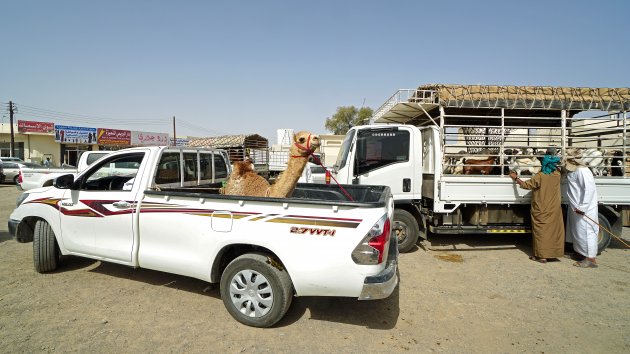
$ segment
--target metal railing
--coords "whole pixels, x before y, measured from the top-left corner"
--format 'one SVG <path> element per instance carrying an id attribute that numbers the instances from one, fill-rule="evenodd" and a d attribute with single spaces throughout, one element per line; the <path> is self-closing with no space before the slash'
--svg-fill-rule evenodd
<path id="1" fill-rule="evenodd" d="M 399 103 L 407 103 L 411 102 L 420 103 L 436 103 L 437 96 L 437 92 L 432 90 L 403 89 L 400 89 L 395 93 L 383 104 L 374 112 L 372 117 L 370 120 L 370 124 L 372 124 Z"/>
<path id="2" fill-rule="evenodd" d="M 530 172 L 540 168 L 540 164 L 547 148 L 553 147 L 557 149 L 557 154 L 562 157 L 562 165 L 566 161 L 567 153 L 572 149 L 576 149 L 587 155 L 585 159 L 596 176 L 627 176 L 626 171 L 630 157 L 630 142 L 627 135 L 630 122 L 630 117 L 627 112 L 595 117 L 579 117 L 565 118 L 562 125 L 554 126 L 544 124 L 545 121 L 558 122 L 562 118 L 554 117 L 533 117 L 487 116 L 486 124 L 461 124 L 463 116 L 444 115 L 444 131 L 442 145 L 444 149 L 443 174 L 463 174 L 465 166 L 488 167 L 494 168 L 493 175 L 506 175 L 517 161 L 521 162 L 517 167 Z M 487 161 L 482 164 L 476 163 L 466 163 L 465 159 Z M 449 118 L 458 118 L 458 124 L 449 124 Z M 497 124 L 488 124 L 496 119 Z M 567 126 L 563 129 L 565 121 Z"/>

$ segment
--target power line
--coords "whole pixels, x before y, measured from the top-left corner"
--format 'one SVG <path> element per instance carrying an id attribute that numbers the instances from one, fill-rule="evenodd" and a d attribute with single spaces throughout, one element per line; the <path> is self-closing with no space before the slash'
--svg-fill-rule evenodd
<path id="1" fill-rule="evenodd" d="M 90 115 L 74 113 L 65 112 L 42 108 L 16 103 L 20 108 L 29 110 L 30 111 L 44 114 L 70 116 L 80 118 L 99 120 L 120 121 L 151 122 L 155 119 L 136 119 L 108 117 L 95 115 Z"/>
<path id="2" fill-rule="evenodd" d="M 170 125 L 170 117 L 166 117 L 155 119 L 136 119 L 108 117 L 96 115 L 73 113 L 38 107 L 23 104 L 13 103 L 14 107 L 18 107 L 15 112 L 15 116 L 38 119 L 43 121 L 92 125 L 97 124 L 99 125 L 106 124 L 135 127 L 140 125 L 143 126 L 166 127 Z M 193 131 L 207 133 L 211 135 L 229 135 L 229 133 L 201 126 L 182 119 L 178 119 L 177 124 Z"/>
<path id="3" fill-rule="evenodd" d="M 165 122 L 148 122 L 144 123 L 130 122 L 116 122 L 102 121 L 86 120 L 69 118 L 69 119 L 56 116 L 48 116 L 40 114 L 26 113 L 22 112 L 18 112 L 16 116 L 28 117 L 45 121 L 57 122 L 72 123 L 77 123 L 91 125 L 98 125 L 109 124 L 114 125 L 133 126 L 142 125 L 161 126 L 165 126 L 169 123 Z"/>
<path id="4" fill-rule="evenodd" d="M 190 129 L 204 131 L 202 132 L 210 133 L 213 135 L 228 135 L 230 134 L 224 132 L 208 128 L 202 127 L 198 125 L 189 122 L 181 119 L 177 119 L 178 125 L 181 125 Z"/>

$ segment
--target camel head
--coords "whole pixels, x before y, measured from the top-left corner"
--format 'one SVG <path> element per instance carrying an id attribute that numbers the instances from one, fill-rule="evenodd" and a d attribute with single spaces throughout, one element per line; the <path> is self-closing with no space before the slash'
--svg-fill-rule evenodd
<path id="1" fill-rule="evenodd" d="M 318 135 L 312 134 L 307 131 L 301 131 L 294 135 L 294 142 L 290 149 L 291 156 L 308 158 L 316 149 L 320 147 L 320 140 Z"/>

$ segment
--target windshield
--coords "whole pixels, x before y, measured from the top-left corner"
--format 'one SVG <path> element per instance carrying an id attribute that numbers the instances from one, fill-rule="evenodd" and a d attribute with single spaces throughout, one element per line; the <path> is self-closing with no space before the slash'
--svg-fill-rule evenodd
<path id="1" fill-rule="evenodd" d="M 410 136 L 408 131 L 395 129 L 385 129 L 361 130 L 358 135 L 357 140 L 356 166 L 358 174 L 363 174 L 387 165 L 409 161 Z"/>
<path id="2" fill-rule="evenodd" d="M 335 165 L 336 169 L 340 169 L 344 167 L 346 163 L 350 150 L 353 139 L 355 134 L 355 130 L 350 130 L 346 135 L 344 139 L 340 149 L 338 155 Z"/>

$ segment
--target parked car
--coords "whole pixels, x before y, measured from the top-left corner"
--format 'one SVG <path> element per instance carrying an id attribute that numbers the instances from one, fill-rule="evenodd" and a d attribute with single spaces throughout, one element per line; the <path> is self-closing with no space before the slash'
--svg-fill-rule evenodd
<path id="1" fill-rule="evenodd" d="M 14 184 L 17 184 L 20 171 L 21 168 L 40 168 L 41 165 L 33 163 L 23 162 L 17 163 L 19 162 L 4 162 L 0 162 L 0 164 L 4 172 L 4 181 L 11 182 Z"/>
<path id="2" fill-rule="evenodd" d="M 5 177 L 3 169 L 1 163 L 0 166 L 0 183 L 3 183 L 5 179 Z"/>
<path id="3" fill-rule="evenodd" d="M 21 159 L 17 157 L 1 157 L 0 159 L 0 163 L 5 162 L 10 162 L 23 163 L 25 162 Z"/>

